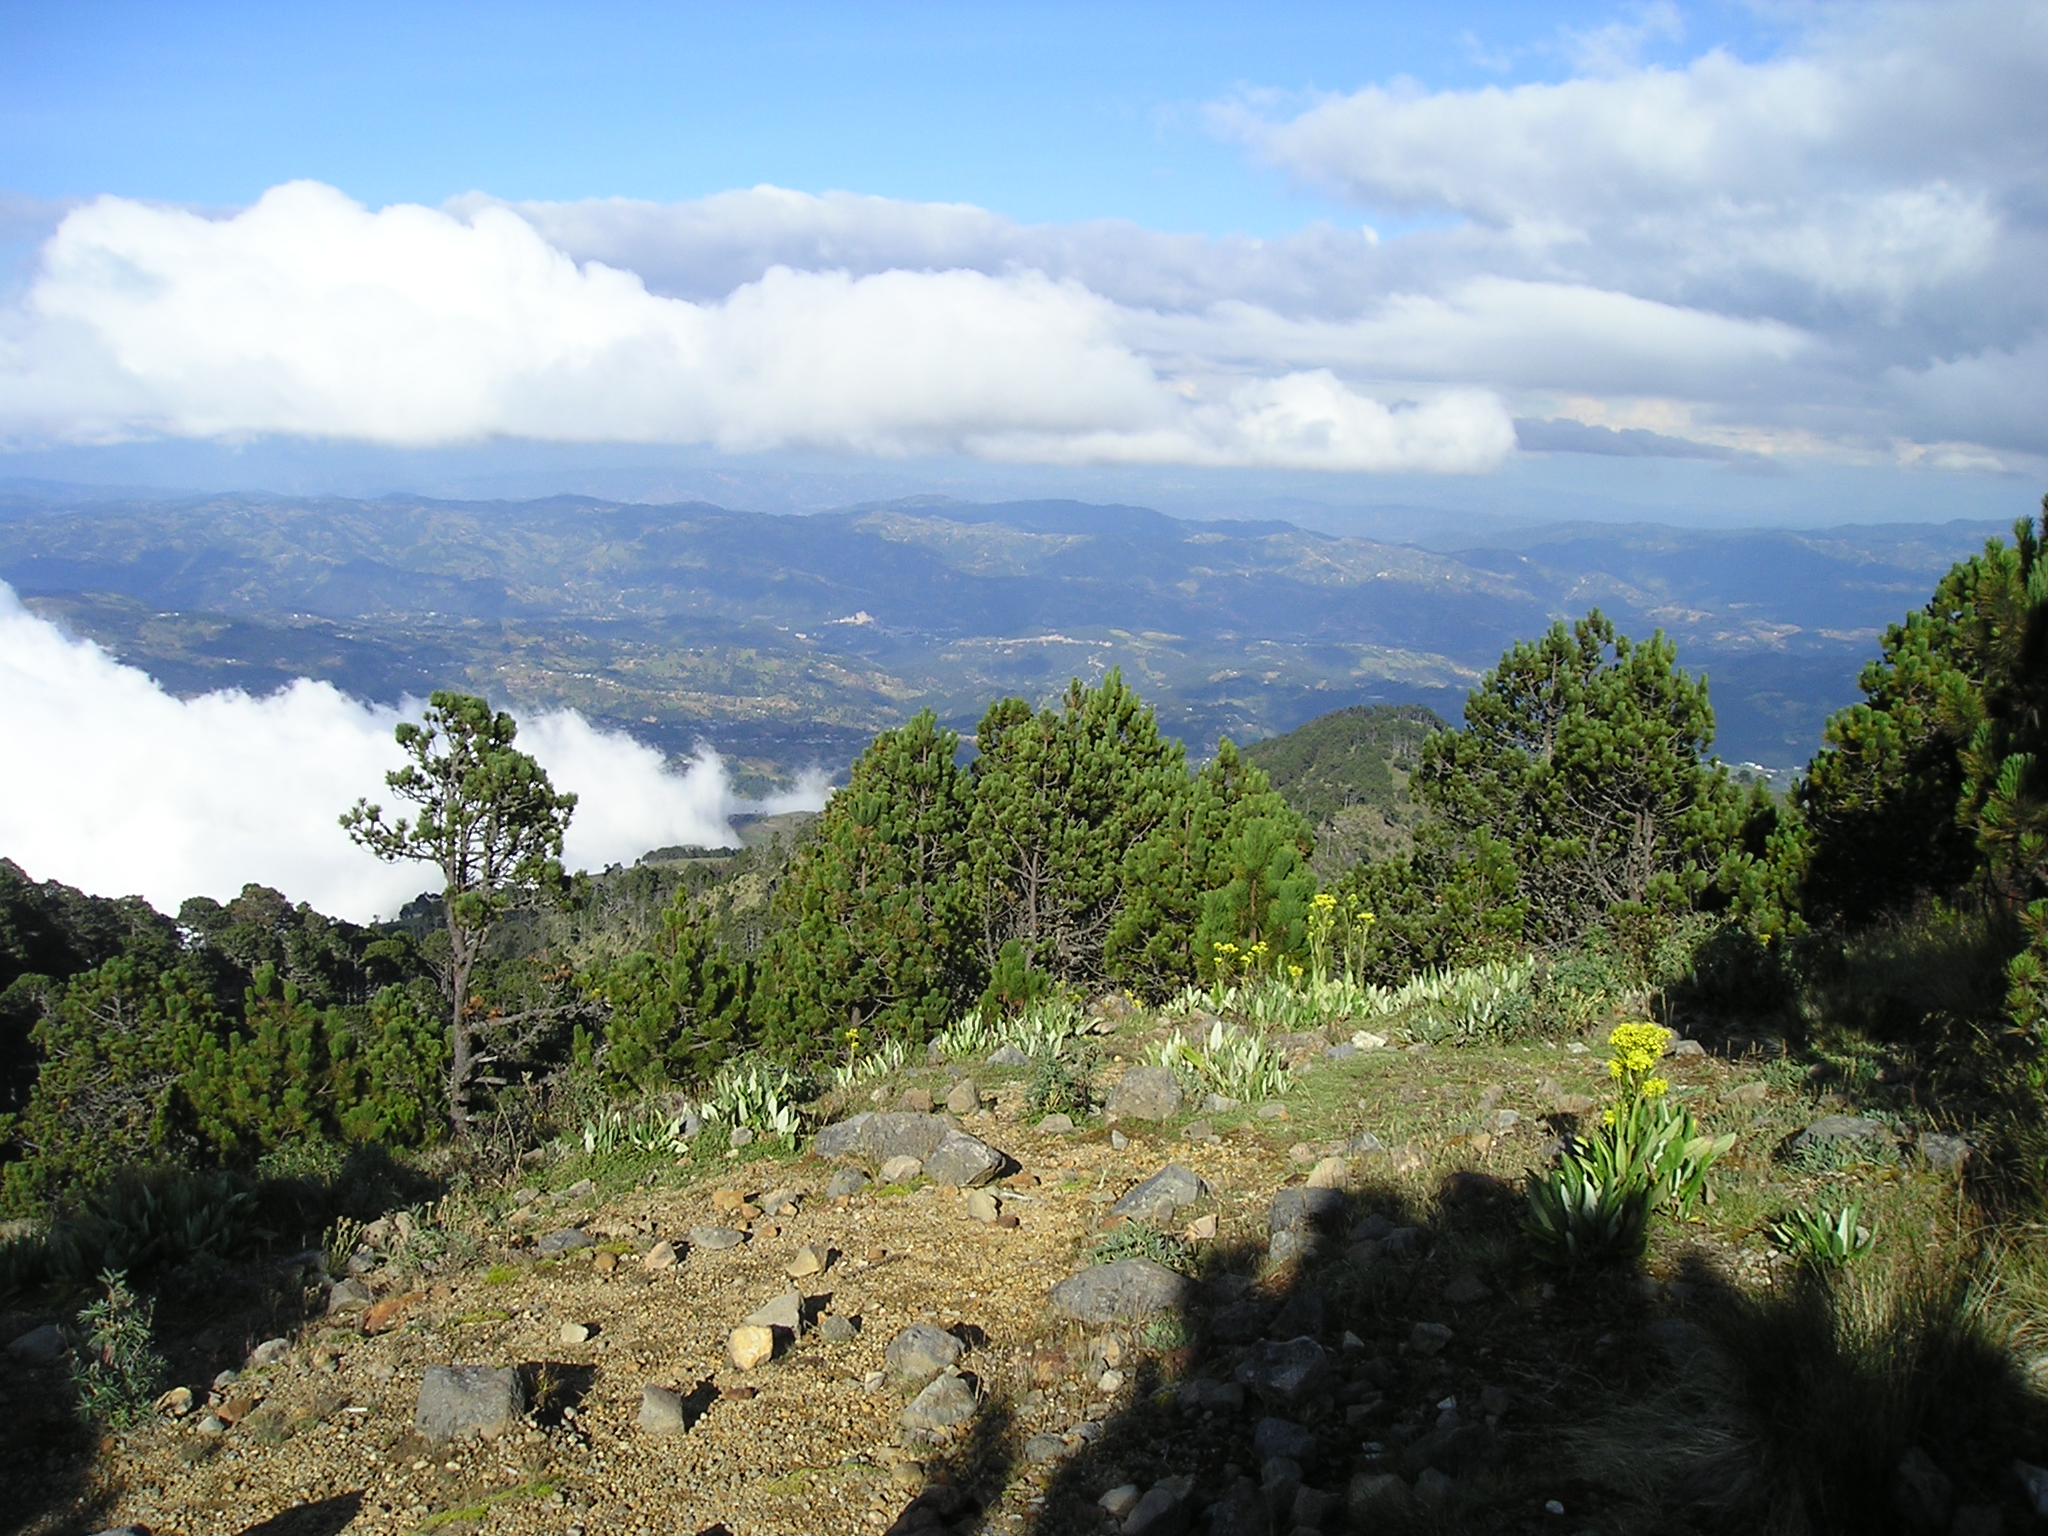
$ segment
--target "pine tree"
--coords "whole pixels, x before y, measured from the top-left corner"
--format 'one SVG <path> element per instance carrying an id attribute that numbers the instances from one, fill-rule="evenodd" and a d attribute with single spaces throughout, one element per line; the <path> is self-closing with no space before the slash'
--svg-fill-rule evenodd
<path id="1" fill-rule="evenodd" d="M 960 739 L 926 710 L 899 729 L 880 734 L 854 765 L 847 785 L 835 793 L 776 893 L 776 905 L 787 926 L 771 936 L 761 955 L 752 1018 L 762 1040 L 770 1049 L 791 1052 L 849 1030 L 922 1041 L 978 995 L 986 975 L 974 952 L 967 867 L 970 781 L 954 762 Z"/>

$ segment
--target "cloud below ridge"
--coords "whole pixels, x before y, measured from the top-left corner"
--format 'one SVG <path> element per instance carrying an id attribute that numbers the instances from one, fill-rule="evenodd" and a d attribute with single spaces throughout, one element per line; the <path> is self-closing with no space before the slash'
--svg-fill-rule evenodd
<path id="1" fill-rule="evenodd" d="M 0 773 L 0 848 L 37 879 L 54 878 L 103 895 L 140 894 L 171 913 L 187 895 L 233 896 L 249 880 L 270 885 L 325 912 L 358 920 L 387 915 L 438 880 L 427 866 L 383 864 L 348 841 L 336 818 L 361 795 L 395 810 L 382 776 L 401 762 L 391 728 L 418 706 L 403 710 L 361 703 L 323 682 L 301 679 L 265 698 L 229 690 L 183 701 L 91 642 L 72 639 L 29 610 L 0 582 L 0 708 L 14 744 Z M 813 809 L 824 802 L 822 778 L 766 803 L 739 798 L 721 758 L 707 749 L 677 772 L 658 751 L 621 734 L 600 730 L 574 711 L 523 718 L 518 742 L 546 767 L 557 787 L 580 795 L 564 851 L 568 866 L 598 868 L 671 844 L 732 845 L 729 817 L 742 811 Z"/>

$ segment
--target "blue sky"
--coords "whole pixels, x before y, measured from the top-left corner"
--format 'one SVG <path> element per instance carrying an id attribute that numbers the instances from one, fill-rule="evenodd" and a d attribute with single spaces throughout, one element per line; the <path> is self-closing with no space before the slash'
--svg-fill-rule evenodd
<path id="1" fill-rule="evenodd" d="M 1288 498 L 1338 506 L 1417 501 L 1539 514 L 1612 504 L 1618 515 L 1777 521 L 1837 503 L 1974 516 L 2025 510 L 2048 466 L 2048 335 L 2038 145 L 2048 133 L 2048 28 L 2037 5 L 1916 7 L 1508 6 L 13 7 L 0 72 L 0 222 L 17 260 L 0 336 L 0 474 L 232 484 L 286 462 L 352 490 L 387 472 L 442 486 L 492 477 L 536 491 L 620 466 L 709 466 L 743 487 L 798 473 L 998 495 L 1049 489 L 1197 504 Z"/>

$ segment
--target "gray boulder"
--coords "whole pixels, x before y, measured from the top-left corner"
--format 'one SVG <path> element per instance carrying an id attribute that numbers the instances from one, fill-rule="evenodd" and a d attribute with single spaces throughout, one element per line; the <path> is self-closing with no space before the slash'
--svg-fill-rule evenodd
<path id="1" fill-rule="evenodd" d="M 1254 1432 L 1254 1450 L 1256 1459 L 1262 1463 L 1277 1458 L 1292 1460 L 1304 1467 L 1312 1466 L 1318 1458 L 1319 1445 L 1314 1432 L 1290 1420 L 1268 1416 L 1259 1420 Z"/>
<path id="2" fill-rule="evenodd" d="M 1347 1211 L 1347 1200 L 1342 1190 L 1297 1185 L 1276 1192 L 1269 1207 L 1269 1231 L 1273 1233 L 1309 1231 L 1331 1233 L 1342 1225 Z"/>
<path id="3" fill-rule="evenodd" d="M 1917 1139 L 1917 1148 L 1923 1159 L 1932 1170 L 1952 1172 L 1960 1170 L 1970 1157 L 1972 1149 L 1968 1141 L 1960 1136 L 1924 1132 Z"/>
<path id="4" fill-rule="evenodd" d="M 1222 1498 L 1208 1507 L 1208 1530 L 1211 1536 L 1272 1536 L 1273 1524 L 1264 1492 L 1247 1478 L 1240 1478 Z"/>
<path id="5" fill-rule="evenodd" d="M 973 1389 L 960 1375 L 940 1375 L 925 1387 L 902 1412 L 901 1421 L 905 1428 L 917 1432 L 929 1433 L 954 1429 L 967 1422 L 974 1416 L 978 1404 Z"/>
<path id="6" fill-rule="evenodd" d="M 370 1286 L 361 1279 L 350 1277 L 341 1280 L 334 1284 L 329 1293 L 327 1312 L 334 1317 L 366 1312 L 374 1301 L 374 1294 Z"/>
<path id="7" fill-rule="evenodd" d="M 1110 1215 L 1148 1221 L 1171 1220 L 1180 1207 L 1194 1203 L 1211 1192 L 1208 1185 L 1195 1173 L 1175 1163 L 1171 1163 L 1127 1192 L 1110 1207 Z"/>
<path id="8" fill-rule="evenodd" d="M 760 1307 L 744 1319 L 744 1325 L 767 1327 L 794 1335 L 800 1332 L 802 1327 L 802 1298 L 796 1291 L 790 1291 L 779 1296 Z"/>
<path id="9" fill-rule="evenodd" d="M 436 1443 L 474 1436 L 494 1437 L 515 1427 L 527 1409 L 524 1389 L 516 1369 L 479 1366 L 427 1366 L 422 1380 L 414 1425 L 423 1438 Z"/>
<path id="10" fill-rule="evenodd" d="M 834 1199 L 855 1194 L 869 1184 L 870 1180 L 865 1171 L 856 1167 L 841 1167 L 835 1171 L 827 1187 L 826 1197 Z"/>
<path id="11" fill-rule="evenodd" d="M 1267 1342 L 1253 1346 L 1235 1372 L 1236 1380 L 1272 1407 L 1294 1409 L 1318 1394 L 1328 1385 L 1331 1373 L 1327 1353 L 1315 1339 L 1302 1337 L 1280 1342 Z"/>
<path id="12" fill-rule="evenodd" d="M 1192 1511 L 1177 1478 L 1159 1483 L 1143 1495 L 1124 1519 L 1121 1529 L 1124 1536 L 1180 1536 L 1190 1526 Z"/>
<path id="13" fill-rule="evenodd" d="M 535 1246 L 535 1251 L 542 1256 L 557 1256 L 592 1246 L 592 1240 L 587 1233 L 577 1228 L 567 1228 L 550 1233 L 539 1239 Z"/>
<path id="14" fill-rule="evenodd" d="M 1107 1100 L 1105 1112 L 1123 1117 L 1158 1121 L 1168 1119 L 1180 1110 L 1184 1095 L 1175 1074 L 1167 1067 L 1136 1065 L 1127 1069 Z"/>
<path id="15" fill-rule="evenodd" d="M 689 1428 L 681 1395 L 670 1389 L 655 1385 L 648 1385 L 643 1387 L 638 1423 L 641 1431 L 657 1437 L 683 1433 Z"/>
<path id="16" fill-rule="evenodd" d="M 1010 1067 L 1029 1067 L 1032 1059 L 1015 1045 L 1005 1044 L 988 1056 L 987 1063 L 991 1065 Z"/>
<path id="17" fill-rule="evenodd" d="M 985 1184 L 997 1176 L 1004 1164 L 1004 1156 L 978 1137 L 950 1129 L 924 1161 L 924 1175 L 937 1184 L 967 1188 Z"/>
<path id="18" fill-rule="evenodd" d="M 1828 1115 L 1817 1119 L 1800 1132 L 1791 1145 L 1795 1151 L 1821 1141 L 1838 1141 L 1868 1144 L 1873 1147 L 1891 1141 L 1893 1132 L 1884 1122 L 1869 1118 L 1843 1115 Z"/>
<path id="19" fill-rule="evenodd" d="M 1139 1318 L 1185 1305 L 1194 1291 L 1189 1280 L 1150 1259 L 1136 1258 L 1095 1266 L 1060 1281 L 1051 1288 L 1050 1301 L 1055 1313 L 1081 1322 L 1101 1324 L 1129 1318 Z"/>
<path id="20" fill-rule="evenodd" d="M 914 1323 L 895 1336 L 885 1349 L 885 1364 L 890 1375 L 906 1381 L 924 1381 L 952 1368 L 965 1353 L 965 1347 L 956 1336 L 928 1323 Z"/>
<path id="21" fill-rule="evenodd" d="M 746 1234 L 738 1229 L 720 1226 L 707 1226 L 690 1228 L 689 1241 L 692 1247 L 708 1251 L 721 1251 L 737 1247 L 746 1242 Z"/>
<path id="22" fill-rule="evenodd" d="M 25 1365 L 38 1366 L 53 1364 L 62 1359 L 68 1351 L 68 1345 L 61 1328 L 55 1323 L 43 1325 L 21 1334 L 8 1344 L 6 1352 L 10 1359 Z"/>
<path id="23" fill-rule="evenodd" d="M 819 1156 L 828 1159 L 865 1157 L 878 1162 L 901 1155 L 926 1161 L 954 1126 L 942 1115 L 909 1111 L 865 1112 L 819 1130 L 813 1144 Z"/>

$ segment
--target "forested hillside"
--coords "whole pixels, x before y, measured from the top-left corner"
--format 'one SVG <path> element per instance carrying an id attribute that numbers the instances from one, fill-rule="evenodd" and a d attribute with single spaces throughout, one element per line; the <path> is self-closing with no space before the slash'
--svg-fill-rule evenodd
<path id="1" fill-rule="evenodd" d="M 277 1245 L 340 1244 L 334 1264 L 371 1248 L 358 1218 L 506 1189 L 540 1169 L 638 1189 L 813 1150 L 877 1164 L 833 1183 L 845 1202 L 995 1178 L 1003 1154 L 960 1128 L 987 1115 L 971 1064 L 1041 1136 L 1125 1150 L 1140 1133 L 1279 1156 L 1294 1116 L 1328 1130 L 1359 1108 L 1424 1127 L 1394 1150 L 1368 1127 L 1283 1154 L 1316 1180 L 1279 1200 L 1257 1253 L 1211 1248 L 1216 1222 L 1174 1236 L 1150 1204 L 1113 1210 L 1084 1276 L 1131 1262 L 1204 1274 L 1263 1318 L 1313 1290 L 1317 1317 L 1271 1347 L 1310 1345 L 1334 1315 L 1390 1348 L 1388 1306 L 1468 1308 L 1410 1334 L 1434 1357 L 1486 1306 L 1519 1351 L 1551 1294 L 1584 1311 L 1586 1339 L 1553 1333 L 1517 1367 L 1552 1394 L 1563 1349 L 1613 1422 L 1575 1441 L 1576 1486 L 1630 1510 L 1665 1509 L 1714 1468 L 1742 1473 L 1688 1530 L 1753 1529 L 1772 1499 L 1830 1500 L 1886 1527 L 1891 1472 L 1919 1452 L 1975 1499 L 2013 1502 L 2010 1465 L 2048 1434 L 2048 1406 L 2021 1383 L 2048 1199 L 2048 695 L 2048 568 L 2034 522 L 1947 572 L 1885 637 L 1790 796 L 1738 782 L 1717 755 L 1714 693 L 1662 631 L 1633 637 L 1598 609 L 1513 643 L 1470 691 L 1454 728 L 1420 709 L 1343 710 L 1242 753 L 1226 740 L 1197 762 L 1115 668 L 1042 704 L 1009 696 L 981 712 L 973 752 L 930 710 L 873 737 L 822 814 L 734 854 L 666 849 L 630 869 L 563 871 L 560 839 L 577 808 L 518 747 L 514 717 L 452 690 L 397 732 L 409 765 L 337 812 L 351 837 L 440 887 L 389 925 L 343 924 L 259 886 L 167 916 L 0 870 L 8 1061 L 1 1283 L 17 1299 L 68 1302 L 104 1271 L 105 1308 L 135 1305 L 123 1275 L 187 1304 Z M 1444 1388 L 1409 1351 L 1344 1388 L 1375 1416 L 1391 1383 L 1424 1405 L 1393 1418 L 1357 1497 L 1439 1495 L 1509 1531 L 1520 1504 L 1474 1469 L 1550 1477 L 1508 1443 L 1431 1439 Z M 1592 1369 L 1648 1297 L 1718 1344 L 1725 1373 L 1686 1389 L 1769 1440 L 1680 1444 L 1648 1471 L 1602 1461 L 1645 1412 L 1675 1412 L 1656 1385 Z M 1201 1305 L 1123 1343 L 1155 1371 L 1182 1371 L 1234 1324 Z M 110 1427 L 144 1414 L 161 1369 L 140 1355 L 131 1377 L 76 1366 L 79 1411 Z M 1427 1203 L 1433 1259 L 1385 1249 L 1392 1201 Z M 1317 858 L 1361 810 L 1379 818 L 1359 857 Z M 542 1285 L 582 1232 L 517 1258 Z M 1321 1241 L 1323 1209 L 1360 1216 L 1342 1257 Z M 975 1220 L 1012 1232 L 1017 1216 L 985 1191 Z M 926 1135 L 904 1162 L 861 1137 Z M 1596 1093 L 1567 1089 L 1576 1056 L 1595 1056 Z M 748 1234 L 694 1228 L 707 1252 Z"/>
<path id="2" fill-rule="evenodd" d="M 378 702 L 456 685 L 531 709 L 566 707 L 682 754 L 702 739 L 770 774 L 846 765 L 873 734 L 927 709 L 965 734 L 990 699 L 1010 694 L 1048 703 L 1072 676 L 1095 683 L 1114 666 L 1154 705 L 1164 729 L 1202 752 L 1221 735 L 1251 741 L 1354 702 L 1419 702 L 1454 717 L 1461 696 L 1511 641 L 1598 605 L 1633 635 L 1663 628 L 1715 682 L 1722 756 L 1788 768 L 1811 756 L 1827 713 L 1854 698 L 1854 674 L 1884 625 L 1993 528 L 1962 525 L 1725 533 L 1585 525 L 1531 531 L 1522 541 L 1459 553 L 1313 533 L 1281 522 L 1186 522 L 1141 508 L 1038 501 L 986 506 L 930 499 L 805 516 L 773 516 L 700 504 L 643 507 L 568 497 L 519 504 L 220 496 L 187 501 L 67 501 L 46 494 L 0 496 L 0 575 L 32 605 L 187 694 L 230 685 L 262 692 L 308 675 Z"/>

